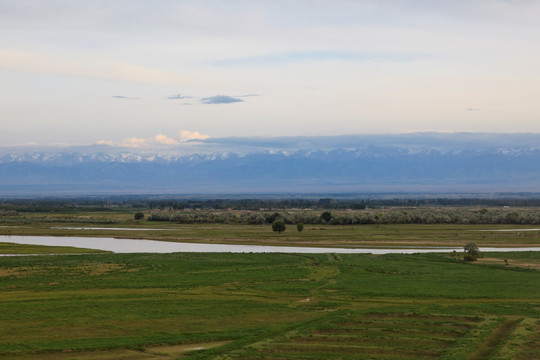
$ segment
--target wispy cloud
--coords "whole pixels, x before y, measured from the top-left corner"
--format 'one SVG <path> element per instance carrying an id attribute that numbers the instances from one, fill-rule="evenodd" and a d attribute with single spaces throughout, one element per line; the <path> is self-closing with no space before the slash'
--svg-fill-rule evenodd
<path id="1" fill-rule="evenodd" d="M 132 97 L 117 95 L 113 95 L 115 96 L 111 96 L 111 98 L 118 99 L 137 100 L 141 98 L 136 97 Z"/>
<path id="2" fill-rule="evenodd" d="M 206 97 L 201 99 L 200 101 L 204 104 L 227 104 L 239 102 L 243 102 L 243 100 L 238 98 L 233 97 L 224 95 L 216 95 L 218 96 Z"/>
<path id="3" fill-rule="evenodd" d="M 87 59 L 73 59 L 69 57 L 54 54 L 31 51 L 23 51 L 7 49 L 0 49 L 0 69 L 16 71 L 84 78 L 101 79 L 129 83 L 152 84 L 164 85 L 162 84 L 180 84 L 184 85 L 196 83 L 199 84 L 207 82 L 201 78 L 196 78 L 191 75 L 167 71 L 156 67 L 148 67 L 133 63 L 113 61 L 91 61 Z"/>
<path id="4" fill-rule="evenodd" d="M 235 96 L 219 95 L 207 97 L 195 97 L 179 93 L 177 94 L 166 97 L 170 100 L 180 100 L 193 99 L 192 101 L 198 101 L 203 104 L 228 104 L 238 102 L 244 102 L 241 98 L 254 97 L 261 96 L 258 94 L 247 94 Z M 180 102 L 181 105 L 193 105 L 193 102 Z"/>
<path id="5" fill-rule="evenodd" d="M 169 101 L 170 100 L 174 100 L 189 99 L 193 97 L 191 96 L 183 95 L 179 93 L 174 95 L 168 96 Z"/>
<path id="6" fill-rule="evenodd" d="M 315 62 L 336 61 L 357 62 L 376 61 L 399 62 L 409 61 L 425 57 L 425 55 L 405 53 L 371 53 L 353 52 L 329 50 L 321 50 L 317 51 L 291 52 L 246 57 L 226 59 L 213 62 L 214 65 L 221 66 L 264 66 L 279 65 L 298 62 Z"/>

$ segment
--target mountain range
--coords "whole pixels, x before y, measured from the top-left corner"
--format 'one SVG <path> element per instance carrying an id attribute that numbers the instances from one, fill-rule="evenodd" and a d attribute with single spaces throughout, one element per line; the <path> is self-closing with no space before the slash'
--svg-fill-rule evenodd
<path id="1" fill-rule="evenodd" d="M 231 193 L 260 194 L 282 193 L 406 192 L 540 192 L 540 134 L 438 133 L 414 133 L 410 134 L 330 136 L 320 137 L 240 138 L 224 138 L 199 140 L 177 146 L 138 149 L 99 145 L 92 146 L 34 147 L 0 148 L 0 195 L 7 196 L 34 194 L 50 195 L 75 194 L 223 194 Z"/>

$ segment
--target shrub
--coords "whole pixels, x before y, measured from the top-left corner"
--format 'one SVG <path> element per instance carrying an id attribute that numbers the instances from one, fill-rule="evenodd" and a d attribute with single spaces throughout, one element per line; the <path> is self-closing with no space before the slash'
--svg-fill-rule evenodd
<path id="1" fill-rule="evenodd" d="M 467 261 L 471 262 L 476 261 L 477 261 L 477 257 L 470 254 L 465 254 L 464 256 L 464 260 Z"/>

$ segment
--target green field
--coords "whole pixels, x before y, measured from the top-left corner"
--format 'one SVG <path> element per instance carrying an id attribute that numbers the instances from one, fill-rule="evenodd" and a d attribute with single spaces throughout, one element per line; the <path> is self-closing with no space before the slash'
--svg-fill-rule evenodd
<path id="1" fill-rule="evenodd" d="M 0 254 L 64 254 L 0 257 L 0 359 L 212 359 L 508 359 L 527 360 L 540 358 L 540 252 L 486 253 L 475 263 L 463 262 L 462 253 L 401 255 L 211 254 L 113 254 L 85 249 L 0 243 Z M 7 212 L 0 216 L 0 235 L 42 235 L 136 238 L 189 242 L 270 245 L 351 247 L 462 246 L 470 241 L 482 246 L 540 246 L 540 233 L 534 225 L 392 224 L 338 225 L 322 223 L 306 224 L 300 233 L 292 223 L 280 234 L 272 232 L 270 224 L 204 223 L 190 224 L 166 221 L 135 220 L 131 211 L 76 211 L 70 212 Z"/>
<path id="2" fill-rule="evenodd" d="M 186 357 L 193 359 L 540 359 L 540 252 L 486 254 L 479 263 L 467 263 L 443 254 L 403 255 L 193 254 L 107 254 L 0 257 L 0 358 L 19 359 L 170 359 Z"/>
<path id="3" fill-rule="evenodd" d="M 10 243 L 0 243 L 0 254 L 15 254 L 19 255 L 26 254 L 72 254 L 95 253 L 104 253 L 105 251 L 98 250 L 92 249 L 86 249 L 71 247 L 48 246 L 36 245 L 26 245 Z"/>

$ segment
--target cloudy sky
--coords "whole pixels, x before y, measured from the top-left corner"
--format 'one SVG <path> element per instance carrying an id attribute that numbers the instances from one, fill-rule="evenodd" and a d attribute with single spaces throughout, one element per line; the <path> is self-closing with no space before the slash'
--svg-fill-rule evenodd
<path id="1" fill-rule="evenodd" d="M 121 144 L 135 146 L 151 143 L 172 144 L 199 138 L 240 136 L 326 135 L 434 131 L 540 132 L 540 1 L 530 0 L 368 0 L 174 1 L 170 0 L 138 1 L 0 0 L 0 145 L 65 143 L 70 144 Z"/>

